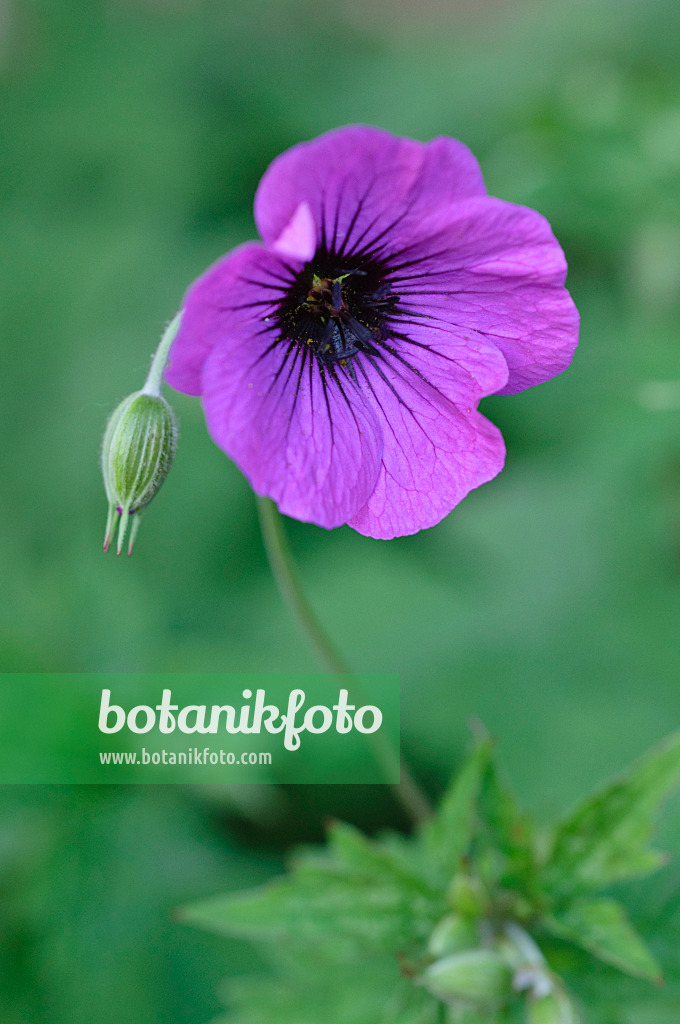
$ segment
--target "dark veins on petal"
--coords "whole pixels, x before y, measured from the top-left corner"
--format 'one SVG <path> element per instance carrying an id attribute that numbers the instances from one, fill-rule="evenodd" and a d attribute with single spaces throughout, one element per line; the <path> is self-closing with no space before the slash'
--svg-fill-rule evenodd
<path id="1" fill-rule="evenodd" d="M 399 378 L 404 384 L 411 374 L 428 385 L 427 379 L 416 366 L 418 349 L 431 350 L 429 345 L 412 338 L 403 330 L 425 318 L 435 326 L 438 316 L 415 311 L 401 303 L 416 294 L 436 294 L 438 288 L 424 290 L 417 278 L 431 279 L 431 274 L 415 272 L 434 254 L 418 252 L 416 247 L 407 246 L 396 252 L 385 253 L 386 241 L 393 224 L 367 242 L 363 235 L 356 246 L 340 241 L 335 230 L 332 244 L 325 233 L 315 255 L 299 272 L 288 266 L 289 277 L 268 271 L 268 280 L 248 280 L 249 284 L 266 289 L 272 296 L 249 304 L 262 310 L 264 333 L 275 335 L 266 350 L 282 349 L 282 359 L 276 377 L 299 383 L 306 367 L 311 374 L 316 365 L 325 389 L 331 380 L 343 390 L 341 375 L 350 379 L 354 384 L 367 386 L 379 398 L 361 360 L 371 365 L 384 384 L 404 404 L 399 391 Z M 389 381 L 384 371 L 389 366 L 393 374 Z M 439 352 L 440 358 L 456 362 Z"/>

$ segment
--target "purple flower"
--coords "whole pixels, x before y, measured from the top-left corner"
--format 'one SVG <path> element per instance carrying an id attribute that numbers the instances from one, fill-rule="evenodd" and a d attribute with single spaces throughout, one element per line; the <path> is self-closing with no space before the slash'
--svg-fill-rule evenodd
<path id="1" fill-rule="evenodd" d="M 512 394 L 553 377 L 568 366 L 577 342 L 578 314 L 564 284 L 567 264 L 546 220 L 534 211 L 487 196 L 478 163 L 463 143 L 445 137 L 423 144 L 368 127 L 346 127 L 297 146 L 275 159 L 262 179 L 255 198 L 255 219 L 264 243 L 246 243 L 221 259 L 189 288 L 166 379 L 175 389 L 202 396 L 207 424 L 214 441 L 239 465 L 257 493 L 273 498 L 284 514 L 328 528 L 347 523 L 362 534 L 380 538 L 409 534 L 437 523 L 472 489 L 496 476 L 504 464 L 504 445 L 499 430 L 476 411 L 480 398 L 495 393 Z"/>

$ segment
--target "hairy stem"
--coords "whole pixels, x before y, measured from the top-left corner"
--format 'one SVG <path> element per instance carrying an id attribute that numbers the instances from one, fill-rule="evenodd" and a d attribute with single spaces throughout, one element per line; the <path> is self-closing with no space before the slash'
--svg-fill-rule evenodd
<path id="1" fill-rule="evenodd" d="M 167 326 L 152 360 L 152 364 L 143 389 L 143 393 L 151 396 L 160 397 L 161 393 L 163 374 L 166 366 L 171 345 L 179 329 L 183 313 L 179 312 Z"/>
<path id="2" fill-rule="evenodd" d="M 275 504 L 270 499 L 256 496 L 258 512 L 266 552 L 276 582 L 282 597 L 326 668 L 333 673 L 350 677 L 342 681 L 358 705 L 363 699 L 360 682 L 352 674 L 350 668 L 321 625 L 302 588 L 291 554 L 281 517 Z M 396 767 L 400 768 L 400 783 L 392 785 L 398 801 L 413 823 L 418 824 L 431 815 L 430 803 L 415 781 L 409 768 L 384 734 L 379 732 L 372 735 L 375 757 L 388 778 L 392 776 Z"/>

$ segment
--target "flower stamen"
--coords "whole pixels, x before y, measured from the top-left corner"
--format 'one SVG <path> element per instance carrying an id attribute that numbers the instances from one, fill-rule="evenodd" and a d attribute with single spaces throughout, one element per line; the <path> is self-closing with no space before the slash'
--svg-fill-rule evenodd
<path id="1" fill-rule="evenodd" d="M 297 276 L 280 305 L 276 319 L 280 340 L 293 343 L 313 353 L 321 370 L 339 363 L 355 383 L 357 379 L 350 361 L 360 353 L 377 356 L 381 344 L 388 337 L 387 316 L 394 311 L 399 298 L 392 293 L 390 282 L 384 281 L 388 269 L 376 260 L 361 258 L 366 268 L 347 269 L 336 265 L 337 256 L 322 248 Z"/>

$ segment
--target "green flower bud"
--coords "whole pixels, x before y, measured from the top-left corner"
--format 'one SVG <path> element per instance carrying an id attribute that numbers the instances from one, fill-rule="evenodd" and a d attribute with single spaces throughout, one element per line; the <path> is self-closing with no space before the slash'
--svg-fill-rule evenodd
<path id="1" fill-rule="evenodd" d="M 104 551 L 108 549 L 116 530 L 116 515 L 120 516 L 118 531 L 117 554 L 121 553 L 129 518 L 134 515 L 127 554 L 131 554 L 139 522 L 139 513 L 154 497 L 168 474 L 176 450 L 178 430 L 172 409 L 160 395 L 141 391 L 133 394 L 120 403 L 109 419 L 102 444 L 101 465 L 109 505 L 104 544 Z"/>
<path id="2" fill-rule="evenodd" d="M 483 917 L 488 907 L 488 898 L 479 879 L 464 871 L 460 871 L 453 878 L 449 886 L 446 897 L 448 906 L 455 912 L 465 917 L 472 918 Z"/>
<path id="3" fill-rule="evenodd" d="M 440 921 L 431 934 L 428 946 L 428 952 L 432 957 L 440 958 L 446 955 L 475 947 L 479 941 L 479 935 L 477 929 L 470 919 L 463 918 L 460 914 L 449 914 Z"/>
<path id="4" fill-rule="evenodd" d="M 435 962 L 426 969 L 421 977 L 421 982 L 432 994 L 447 1002 L 466 1002 L 489 1008 L 500 1006 L 508 999 L 512 991 L 512 972 L 503 958 L 492 950 L 482 949 L 472 949 L 449 956 Z"/>
<path id="5" fill-rule="evenodd" d="M 569 997 L 562 990 L 556 989 L 549 994 L 536 999 L 530 999 L 527 1004 L 526 1017 L 527 1024 L 579 1024 L 579 1017 Z"/>

